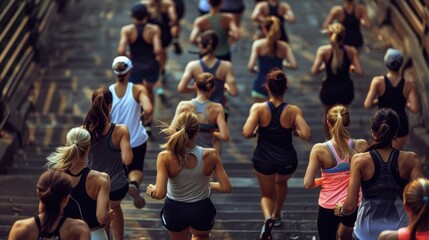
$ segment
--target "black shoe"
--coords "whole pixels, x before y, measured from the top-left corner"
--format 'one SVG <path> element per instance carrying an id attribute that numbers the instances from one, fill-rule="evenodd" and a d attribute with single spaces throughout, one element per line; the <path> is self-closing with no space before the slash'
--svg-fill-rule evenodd
<path id="1" fill-rule="evenodd" d="M 274 226 L 274 220 L 272 218 L 268 218 L 265 222 L 261 230 L 260 236 L 260 240 L 271 240 L 272 238 L 271 233 L 272 229 Z"/>
<path id="2" fill-rule="evenodd" d="M 174 41 L 173 39 L 174 53 L 177 55 L 181 55 L 182 53 L 182 49 L 178 40 L 176 38 Z"/>

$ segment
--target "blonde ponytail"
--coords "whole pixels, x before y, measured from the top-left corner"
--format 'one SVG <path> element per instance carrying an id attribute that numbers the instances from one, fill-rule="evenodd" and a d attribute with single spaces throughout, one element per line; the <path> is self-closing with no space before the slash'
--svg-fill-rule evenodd
<path id="1" fill-rule="evenodd" d="M 329 39 L 332 46 L 332 50 L 333 56 L 331 64 L 331 69 L 334 74 L 337 74 L 343 59 L 340 54 L 341 54 L 341 52 L 340 48 L 343 44 L 343 42 L 345 35 L 345 30 L 343 26 L 339 23 L 334 23 L 328 26 L 328 32 L 330 33 L 330 37 Z"/>
<path id="2" fill-rule="evenodd" d="M 336 105 L 329 110 L 327 118 L 328 122 L 331 127 L 330 132 L 339 148 L 342 154 L 341 158 L 349 157 L 347 158 L 351 159 L 356 152 L 355 150 L 349 147 L 347 140 L 351 139 L 347 129 L 350 123 L 350 117 L 348 109 L 342 105 Z"/>

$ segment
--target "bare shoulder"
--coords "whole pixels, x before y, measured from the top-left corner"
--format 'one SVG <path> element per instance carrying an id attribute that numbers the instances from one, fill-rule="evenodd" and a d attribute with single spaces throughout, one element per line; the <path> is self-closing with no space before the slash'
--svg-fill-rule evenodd
<path id="1" fill-rule="evenodd" d="M 320 153 L 325 151 L 326 149 L 326 144 L 324 143 L 317 143 L 313 145 L 311 152 L 316 153 Z"/>
<path id="2" fill-rule="evenodd" d="M 89 181 L 93 182 L 94 181 L 98 183 L 99 183 L 100 186 L 106 183 L 109 183 L 110 181 L 110 177 L 107 173 L 94 170 L 91 170 L 88 175 Z"/>
<path id="3" fill-rule="evenodd" d="M 81 219 L 77 219 L 67 218 L 63 226 L 69 231 L 67 232 L 75 234 L 77 233 L 88 232 L 89 234 L 89 229 L 87 224 L 82 220 Z"/>
<path id="4" fill-rule="evenodd" d="M 219 154 L 217 152 L 214 148 L 203 148 L 203 159 L 217 160 L 215 159 L 219 158 Z"/>
<path id="5" fill-rule="evenodd" d="M 180 101 L 177 106 L 177 108 L 179 111 L 180 112 L 188 111 L 192 111 L 194 110 L 194 106 L 192 102 L 193 101 L 185 100 L 184 101 Z"/>
<path id="6" fill-rule="evenodd" d="M 330 14 L 335 14 L 342 13 L 343 11 L 343 7 L 340 5 L 336 5 L 332 7 L 330 11 L 332 13 Z"/>
<path id="7" fill-rule="evenodd" d="M 121 135 L 127 132 L 129 132 L 129 129 L 127 125 L 123 124 L 116 124 L 115 127 L 115 131 Z"/>
<path id="8" fill-rule="evenodd" d="M 226 68 L 232 68 L 232 63 L 229 61 L 221 60 L 221 67 Z"/>
<path id="9" fill-rule="evenodd" d="M 35 222 L 33 218 L 26 218 L 28 219 L 17 220 L 13 225 L 11 230 L 11 234 L 13 231 L 14 236 L 18 237 L 16 238 L 14 239 L 24 239 L 20 237 L 22 237 L 26 236 L 30 231 L 36 228 L 36 226 Z"/>
<path id="10" fill-rule="evenodd" d="M 359 153 L 365 151 L 365 150 L 368 146 L 368 144 L 367 140 L 363 139 L 356 139 L 355 142 L 355 150 Z"/>
<path id="11" fill-rule="evenodd" d="M 419 155 L 416 153 L 412 151 L 400 151 L 400 155 L 399 159 L 406 159 L 408 161 L 412 161 L 410 160 L 416 161 L 416 160 L 420 161 Z"/>
<path id="12" fill-rule="evenodd" d="M 297 106 L 292 104 L 288 104 L 286 108 L 285 107 L 285 112 L 288 114 L 302 114 L 302 110 Z"/>
<path id="13" fill-rule="evenodd" d="M 352 162 L 355 166 L 362 167 L 366 166 L 372 158 L 371 157 L 369 152 L 364 152 L 362 153 L 358 153 L 353 156 L 352 161 Z"/>
<path id="14" fill-rule="evenodd" d="M 348 45 L 345 45 L 346 50 L 349 56 L 352 57 L 354 57 L 357 53 L 358 55 L 356 48 L 352 46 Z"/>

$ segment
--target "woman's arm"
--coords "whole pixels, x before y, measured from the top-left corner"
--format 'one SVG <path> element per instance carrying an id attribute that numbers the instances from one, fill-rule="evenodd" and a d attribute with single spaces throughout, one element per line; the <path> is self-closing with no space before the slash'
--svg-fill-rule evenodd
<path id="1" fill-rule="evenodd" d="M 127 53 L 128 43 L 127 32 L 126 27 L 128 26 L 121 27 L 120 38 L 117 51 L 118 55 L 125 56 L 129 55 Z"/>
<path id="2" fill-rule="evenodd" d="M 133 154 L 132 149 L 130 143 L 130 135 L 128 127 L 125 125 L 117 125 L 116 129 L 117 128 L 118 129 L 120 137 L 119 143 L 119 147 L 121 151 L 121 155 L 122 161 L 123 164 L 128 166 L 132 162 L 133 158 Z"/>
<path id="3" fill-rule="evenodd" d="M 111 221 L 110 214 L 110 201 L 109 197 L 110 191 L 110 179 L 109 175 L 103 172 L 98 172 L 96 177 L 97 177 L 97 182 L 100 187 L 98 192 L 97 199 L 96 213 L 97 221 L 101 224 L 107 224 Z"/>
<path id="4" fill-rule="evenodd" d="M 157 168 L 156 181 L 155 185 L 151 184 L 148 185 L 146 192 L 149 196 L 155 199 L 163 199 L 166 195 L 167 191 L 168 171 L 168 159 L 169 155 L 167 151 L 163 151 L 158 154 L 157 161 Z"/>
<path id="5" fill-rule="evenodd" d="M 309 189 L 317 187 L 321 185 L 321 181 L 316 181 L 316 176 L 319 170 L 320 166 L 320 162 L 318 154 L 319 151 L 322 150 L 323 145 L 321 144 L 315 144 L 310 152 L 309 161 L 304 178 L 304 187 L 305 189 Z"/>
<path id="6" fill-rule="evenodd" d="M 227 84 L 228 88 L 227 93 L 231 96 L 235 97 L 238 96 L 239 92 L 238 89 L 237 84 L 233 70 L 232 64 L 230 62 L 226 61 L 222 61 L 222 64 L 224 64 L 226 69 L 225 83 Z"/>
<path id="7" fill-rule="evenodd" d="M 378 87 L 379 89 L 378 78 L 380 77 L 374 77 L 371 82 L 370 87 L 368 91 L 367 95 L 364 101 L 364 107 L 365 109 L 369 109 L 371 108 L 378 103 Z"/>
<path id="8" fill-rule="evenodd" d="M 283 16 L 284 20 L 290 23 L 295 23 L 296 21 L 296 19 L 291 7 L 288 3 L 283 2 L 281 5 L 282 6 L 284 10 L 284 14 Z"/>
<path id="9" fill-rule="evenodd" d="M 367 28 L 371 28 L 371 22 L 368 16 L 366 9 L 364 5 L 359 4 L 358 7 L 358 8 L 360 12 L 360 21 L 361 25 L 362 25 Z"/>
<path id="10" fill-rule="evenodd" d="M 197 44 L 198 37 L 201 32 L 202 32 L 200 27 L 200 23 L 202 19 L 202 17 L 199 17 L 194 20 L 194 22 L 193 27 L 191 32 L 190 37 L 189 39 L 192 44 Z"/>
<path id="11" fill-rule="evenodd" d="M 378 240 L 396 240 L 400 239 L 398 237 L 398 232 L 396 231 L 390 230 L 386 230 L 382 232 L 381 232 L 379 236 L 378 235 Z"/>
<path id="12" fill-rule="evenodd" d="M 259 24 L 261 24 L 265 22 L 265 14 L 263 14 L 263 8 L 266 4 L 265 0 L 256 4 L 254 10 L 252 11 L 251 18 L 253 21 Z"/>
<path id="13" fill-rule="evenodd" d="M 348 52 L 352 57 L 352 62 L 350 66 L 350 70 L 351 72 L 355 72 L 356 74 L 363 75 L 364 73 L 361 63 L 359 55 L 357 51 L 354 47 L 348 47 Z"/>
<path id="14" fill-rule="evenodd" d="M 207 150 L 210 151 L 206 156 L 215 162 L 214 168 L 214 172 L 218 181 L 219 182 L 210 182 L 210 187 L 211 189 L 219 192 L 228 193 L 232 191 L 232 187 L 228 176 L 222 164 L 219 154 L 213 149 Z"/>
<path id="15" fill-rule="evenodd" d="M 257 40 L 253 42 L 251 52 L 247 66 L 248 70 L 251 72 L 257 72 L 256 68 L 255 68 L 257 63 L 258 51 L 257 52 L 258 43 L 259 41 Z"/>
<path id="16" fill-rule="evenodd" d="M 286 43 L 286 59 L 288 62 L 289 63 L 289 67 L 293 69 L 296 69 L 298 66 L 296 59 L 293 53 L 292 49 L 289 44 Z"/>
<path id="17" fill-rule="evenodd" d="M 217 131 L 213 132 L 214 137 L 215 137 L 220 140 L 227 141 L 229 140 L 230 136 L 229 130 L 227 124 L 225 120 L 225 116 L 223 108 L 219 103 L 219 107 L 217 107 L 216 112 L 215 110 L 217 116 L 216 117 L 216 123 L 218 127 L 219 131 Z"/>
<path id="18" fill-rule="evenodd" d="M 249 115 L 243 127 L 242 131 L 242 135 L 246 138 L 251 138 L 255 136 L 255 131 L 259 123 L 259 115 L 258 111 L 260 103 L 255 103 L 251 108 L 249 114 Z"/>
<path id="19" fill-rule="evenodd" d="M 324 65 L 323 56 L 323 51 L 324 53 L 323 46 L 322 46 L 318 48 L 315 59 L 311 68 L 311 74 L 314 75 L 315 75 L 319 73 L 324 70 L 323 69 L 322 66 Z"/>
<path id="20" fill-rule="evenodd" d="M 420 110 L 420 105 L 418 96 L 417 91 L 415 87 L 415 85 L 413 81 L 409 81 L 410 87 L 411 88 L 409 93 L 407 97 L 407 109 L 414 113 L 418 113 Z"/>
<path id="21" fill-rule="evenodd" d="M 189 87 L 189 83 L 193 77 L 193 72 L 194 64 L 193 62 L 189 62 L 186 67 L 182 77 L 178 85 L 177 90 L 180 93 L 190 93 L 195 92 L 195 88 L 194 85 L 190 86 Z"/>
<path id="22" fill-rule="evenodd" d="M 323 24 L 323 28 L 327 28 L 334 20 L 338 20 L 339 11 L 342 11 L 342 7 L 340 6 L 333 6 L 330 11 Z"/>
<path id="23" fill-rule="evenodd" d="M 296 111 L 294 123 L 296 130 L 295 130 L 298 136 L 302 139 L 307 141 L 311 139 L 311 130 L 307 123 L 303 117 L 303 115 L 301 109 L 295 106 L 296 110 L 294 111 Z"/>

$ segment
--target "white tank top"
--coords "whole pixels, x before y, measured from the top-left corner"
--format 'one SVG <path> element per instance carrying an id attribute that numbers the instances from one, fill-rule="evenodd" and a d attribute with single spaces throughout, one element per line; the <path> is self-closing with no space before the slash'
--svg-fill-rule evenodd
<path id="1" fill-rule="evenodd" d="M 129 128 L 130 136 L 130 143 L 132 148 L 138 147 L 143 144 L 148 140 L 148 136 L 141 122 L 140 115 L 141 111 L 141 107 L 139 103 L 134 100 L 133 93 L 133 83 L 128 83 L 126 91 L 123 97 L 121 98 L 118 97 L 115 90 L 114 84 L 110 85 L 108 89 L 112 92 L 113 98 L 111 113 L 111 122 L 119 124 L 124 124 Z"/>

